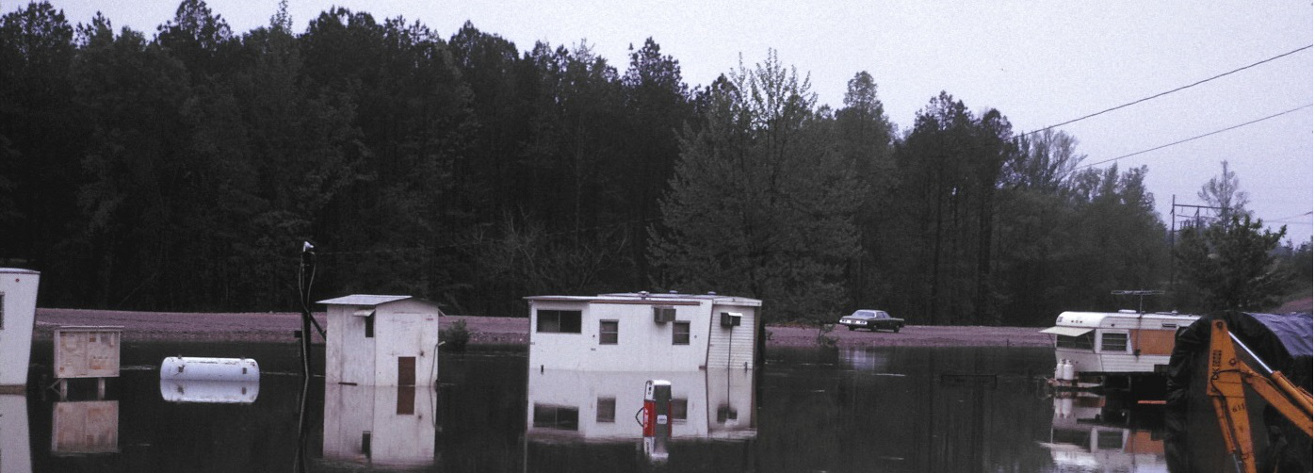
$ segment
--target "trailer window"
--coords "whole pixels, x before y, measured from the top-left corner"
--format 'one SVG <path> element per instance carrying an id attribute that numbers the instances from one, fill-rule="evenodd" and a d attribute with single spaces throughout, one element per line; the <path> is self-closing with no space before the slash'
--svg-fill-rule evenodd
<path id="1" fill-rule="evenodd" d="M 579 411 L 575 408 L 570 407 L 536 404 L 534 405 L 533 420 L 533 427 L 538 428 L 574 431 L 578 430 Z"/>
<path id="2" fill-rule="evenodd" d="M 543 333 L 581 333 L 581 311 L 553 310 L 539 310 L 537 313 L 537 320 L 536 331 Z"/>
<path id="3" fill-rule="evenodd" d="M 673 323 L 673 332 L 672 345 L 690 345 L 690 322 L 685 321 L 683 322 L 677 322 Z"/>
<path id="4" fill-rule="evenodd" d="M 596 422 L 601 423 L 615 423 L 616 398 L 612 397 L 606 398 L 597 398 L 597 405 Z"/>
<path id="5" fill-rule="evenodd" d="M 4 330 L 4 293 L 0 291 L 0 330 Z"/>
<path id="6" fill-rule="evenodd" d="M 1094 332 L 1089 332 L 1079 336 L 1075 336 L 1057 335 L 1056 342 L 1056 346 L 1059 348 L 1082 349 L 1092 349 L 1094 345 Z"/>
<path id="7" fill-rule="evenodd" d="M 607 344 L 614 345 L 618 343 L 619 323 L 617 320 L 604 320 L 600 322 L 599 344 Z"/>
<path id="8" fill-rule="evenodd" d="M 1101 336 L 1101 350 L 1104 352 L 1126 352 L 1128 348 L 1128 333 L 1103 333 Z"/>

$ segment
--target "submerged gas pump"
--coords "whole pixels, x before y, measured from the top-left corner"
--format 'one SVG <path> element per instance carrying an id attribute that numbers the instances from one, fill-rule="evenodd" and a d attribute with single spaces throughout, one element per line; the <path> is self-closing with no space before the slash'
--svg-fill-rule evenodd
<path id="1" fill-rule="evenodd" d="M 644 403 L 640 411 L 636 413 L 636 420 L 641 425 L 643 433 L 643 442 L 642 446 L 645 457 L 652 463 L 665 463 L 668 458 L 667 444 L 671 436 L 670 420 L 671 410 L 671 385 L 669 381 L 663 380 L 648 380 L 645 385 Z"/>

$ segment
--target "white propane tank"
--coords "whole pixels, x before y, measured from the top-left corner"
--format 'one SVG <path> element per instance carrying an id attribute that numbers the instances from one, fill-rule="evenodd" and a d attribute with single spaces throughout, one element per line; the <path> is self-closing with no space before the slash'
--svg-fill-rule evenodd
<path id="1" fill-rule="evenodd" d="M 1075 368 L 1070 360 L 1064 360 L 1064 363 L 1062 367 L 1062 375 L 1064 380 L 1071 382 L 1075 380 Z"/>
<path id="2" fill-rule="evenodd" d="M 1053 379 L 1056 381 L 1063 381 L 1063 372 L 1064 360 L 1060 359 L 1062 360 L 1057 361 L 1056 365 L 1054 369 Z"/>
<path id="3" fill-rule="evenodd" d="M 163 360 L 160 373 L 161 380 L 195 380 L 218 381 L 259 381 L 260 374 L 258 363 L 254 359 L 238 358 L 176 357 L 168 357 Z"/>

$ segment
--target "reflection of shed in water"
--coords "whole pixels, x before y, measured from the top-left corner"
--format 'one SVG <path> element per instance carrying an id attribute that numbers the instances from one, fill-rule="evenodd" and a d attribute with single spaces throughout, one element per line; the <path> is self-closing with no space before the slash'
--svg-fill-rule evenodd
<path id="1" fill-rule="evenodd" d="M 528 406 L 526 424 L 527 437 L 532 441 L 639 441 L 644 433 L 634 418 L 643 405 L 645 382 L 654 378 L 670 381 L 672 390 L 671 433 L 673 441 L 706 439 L 741 440 L 754 438 L 756 434 L 753 393 L 753 371 L 714 369 L 702 371 L 662 372 L 614 372 L 547 370 L 541 372 L 536 369 L 530 371 L 527 388 Z"/>
<path id="2" fill-rule="evenodd" d="M 58 455 L 75 455 L 118 452 L 119 420 L 119 400 L 99 400 L 95 401 L 55 402 L 53 407 L 51 453 Z"/>
<path id="3" fill-rule="evenodd" d="M 539 369 L 618 371 L 670 371 L 721 368 L 754 369 L 761 320 L 757 316 L 761 300 L 717 295 L 655 294 L 641 292 L 592 296 L 527 296 L 530 308 L 530 366 Z"/>
<path id="4" fill-rule="evenodd" d="M 330 384 L 348 384 L 386 386 L 433 386 L 437 378 L 438 336 L 440 311 L 435 303 L 408 296 L 380 295 L 352 295 L 317 302 L 328 306 L 326 344 L 326 382 Z"/>
<path id="5" fill-rule="evenodd" d="M 24 269 L 8 268 L 0 268 L 0 360 L 5 360 L 0 365 L 0 393 L 22 393 L 27 380 L 39 279 L 39 272 Z"/>
<path id="6" fill-rule="evenodd" d="M 413 387 L 356 386 L 325 383 L 323 453 L 326 460 L 395 468 L 423 468 L 434 464 L 437 424 L 435 391 L 427 386 Z"/>

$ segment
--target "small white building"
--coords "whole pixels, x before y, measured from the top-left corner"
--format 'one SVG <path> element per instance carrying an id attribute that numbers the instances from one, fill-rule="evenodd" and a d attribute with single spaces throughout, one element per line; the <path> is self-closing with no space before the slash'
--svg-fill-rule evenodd
<path id="1" fill-rule="evenodd" d="M 433 386 L 437 378 L 440 309 L 435 303 L 404 295 L 352 295 L 318 302 L 327 306 L 325 383 L 334 384 L 387 386 Z"/>
<path id="2" fill-rule="evenodd" d="M 27 379 L 40 273 L 32 270 L 12 268 L 0 268 L 0 392 L 23 392 Z"/>
<path id="3" fill-rule="evenodd" d="M 716 368 L 753 370 L 761 321 L 759 315 L 761 300 L 718 295 L 656 294 L 641 292 L 582 297 L 578 296 L 528 296 L 530 332 L 529 367 L 533 370 L 552 369 L 598 371 L 677 371 Z"/>

